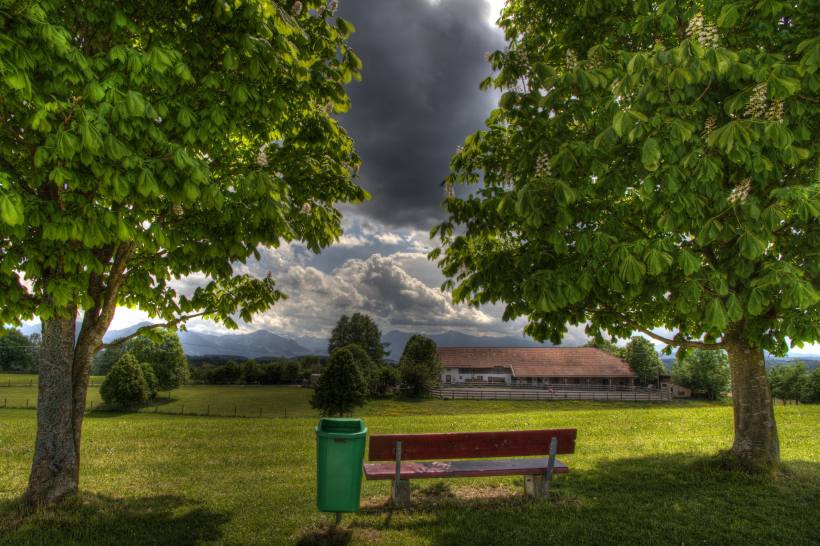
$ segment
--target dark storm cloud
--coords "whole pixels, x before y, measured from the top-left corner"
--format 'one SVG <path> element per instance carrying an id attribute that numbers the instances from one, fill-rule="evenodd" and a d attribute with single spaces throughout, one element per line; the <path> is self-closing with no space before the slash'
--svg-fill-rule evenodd
<path id="1" fill-rule="evenodd" d="M 354 107 L 339 120 L 353 138 L 363 163 L 360 183 L 373 196 L 369 202 L 345 212 L 369 218 L 388 227 L 427 230 L 445 217 L 439 206 L 444 193 L 439 184 L 449 172 L 449 160 L 467 135 L 483 127 L 483 121 L 497 102 L 497 95 L 479 91 L 478 84 L 492 72 L 483 54 L 503 46 L 503 36 L 499 28 L 489 25 L 490 5 L 482 0 L 342 0 L 337 15 L 353 23 L 357 30 L 349 42 L 363 62 L 363 81 L 351 83 L 347 88 Z"/>

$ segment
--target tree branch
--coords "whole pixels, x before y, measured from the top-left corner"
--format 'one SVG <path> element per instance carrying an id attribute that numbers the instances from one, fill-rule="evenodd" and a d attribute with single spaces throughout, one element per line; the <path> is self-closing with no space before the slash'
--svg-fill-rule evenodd
<path id="1" fill-rule="evenodd" d="M 637 330 L 652 338 L 665 344 L 680 347 L 691 347 L 706 350 L 716 350 L 722 348 L 722 344 L 718 343 L 712 344 L 708 344 L 703 342 L 693 341 L 678 341 L 662 337 L 640 326 L 625 316 L 620 313 L 615 312 L 622 320 Z"/>
<path id="2" fill-rule="evenodd" d="M 710 78 L 709 82 L 707 86 L 701 94 L 696 100 L 690 107 L 694 107 L 699 101 L 703 97 L 710 87 L 713 81 L 711 77 Z"/>
<path id="3" fill-rule="evenodd" d="M 208 312 L 202 312 L 196 314 L 184 316 L 166 323 L 152 325 L 139 328 L 134 334 L 120 339 L 115 342 L 108 344 L 102 344 L 98 347 L 98 351 L 106 349 L 112 349 L 120 346 L 130 340 L 141 335 L 145 332 L 152 329 L 173 326 L 181 322 L 194 318 L 208 314 Z"/>

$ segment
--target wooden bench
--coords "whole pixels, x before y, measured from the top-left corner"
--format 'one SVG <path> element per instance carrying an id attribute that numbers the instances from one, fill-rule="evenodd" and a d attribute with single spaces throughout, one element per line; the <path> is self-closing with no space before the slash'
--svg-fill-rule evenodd
<path id="1" fill-rule="evenodd" d="M 391 499 L 396 508 L 408 506 L 410 501 L 409 479 L 524 475 L 525 494 L 537 498 L 549 498 L 549 485 L 553 473 L 568 473 L 568 467 L 555 459 L 555 454 L 570 454 L 574 452 L 577 429 L 571 429 L 463 433 L 370 435 L 368 462 L 363 465 L 367 480 L 391 479 Z M 432 461 L 436 459 L 480 459 L 506 457 L 494 460 L 465 460 L 422 462 L 401 462 L 406 461 Z M 509 458 L 538 456 L 549 455 L 545 458 Z"/>

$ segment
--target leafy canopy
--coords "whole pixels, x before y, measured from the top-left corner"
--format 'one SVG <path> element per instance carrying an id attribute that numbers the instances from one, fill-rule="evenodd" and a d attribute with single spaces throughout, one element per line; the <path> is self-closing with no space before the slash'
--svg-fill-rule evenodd
<path id="1" fill-rule="evenodd" d="M 638 380 L 642 383 L 650 383 L 657 382 L 658 376 L 663 367 L 657 352 L 654 346 L 647 338 L 639 336 L 634 336 L 627 345 L 625 353 L 622 357 L 639 376 Z"/>
<path id="2" fill-rule="evenodd" d="M 814 398 L 810 388 L 810 380 L 812 376 L 808 373 L 808 368 L 802 360 L 795 359 L 791 365 L 775 366 L 768 371 L 769 380 L 773 397 L 786 401 L 806 402 Z"/>
<path id="3" fill-rule="evenodd" d="M 684 359 L 675 362 L 671 376 L 673 382 L 697 391 L 704 391 L 714 400 L 718 394 L 726 391 L 730 385 L 730 372 L 728 356 L 722 351 L 706 351 L 697 349 Z"/>
<path id="4" fill-rule="evenodd" d="M 235 328 L 236 315 L 246 321 L 281 297 L 272 280 L 234 274 L 232 263 L 259 256 L 257 246 L 278 246 L 281 241 L 302 240 L 315 252 L 339 239 L 341 216 L 334 203 L 362 201 L 370 196 L 353 183 L 360 162 L 350 138 L 329 114 L 350 108 L 343 84 L 357 75 L 362 64 L 345 42 L 354 27 L 328 11 L 311 16 L 307 8 L 320 6 L 319 0 L 304 0 L 302 14 L 295 16 L 276 1 L 258 0 L 169 2 L 165 1 L 39 0 L 24 3 L 0 0 L 0 116 L 5 128 L 0 133 L 0 323 L 19 325 L 22 319 L 70 316 L 78 306 L 86 311 L 84 324 L 120 305 L 139 308 L 169 323 L 196 312 Z M 184 295 L 169 286 L 169 281 L 192 275 L 213 279 L 204 286 Z"/>
<path id="5" fill-rule="evenodd" d="M 442 364 L 437 354 L 437 344 L 431 339 L 415 333 L 407 342 L 399 362 L 399 374 L 402 382 L 417 395 L 424 394 L 434 387 L 442 372 Z"/>
<path id="6" fill-rule="evenodd" d="M 177 333 L 162 329 L 158 329 L 152 332 L 152 337 L 144 336 L 139 336 L 133 339 L 130 345 L 129 353 L 133 355 L 138 362 L 149 364 L 156 378 L 159 389 L 165 391 L 176 389 L 187 384 L 190 375 L 189 366 Z"/>
<path id="7" fill-rule="evenodd" d="M 487 129 L 469 136 L 452 161 L 446 184 L 481 184 L 474 196 L 464 200 L 448 197 L 445 202 L 450 218 L 436 228 L 445 250 L 440 263 L 455 301 L 479 305 L 500 300 L 506 303 L 505 320 L 527 316 L 526 334 L 559 343 L 568 324 L 583 324 L 600 342 L 603 329 L 618 338 L 660 327 L 678 332 L 673 344 L 716 349 L 715 341 L 728 331 L 741 331 L 752 344 L 779 355 L 788 351 L 788 337 L 794 345 L 820 340 L 817 283 L 820 278 L 818 172 L 820 121 L 820 4 L 816 2 L 700 2 L 586 0 L 571 9 L 561 3 L 512 0 L 499 20 L 510 46 L 488 56 L 497 74 L 480 85 L 504 89 L 499 106 L 486 121 Z M 454 235 L 455 225 L 463 226 L 463 235 Z"/>
<path id="8" fill-rule="evenodd" d="M 0 329 L 0 370 L 11 370 L 20 369 L 26 371 L 34 370 L 37 366 L 38 358 L 36 345 L 26 336 L 16 329 Z"/>
<path id="9" fill-rule="evenodd" d="M 365 314 L 356 312 L 352 316 L 342 315 L 338 320 L 336 325 L 331 332 L 328 342 L 328 352 L 332 354 L 335 349 L 352 344 L 356 344 L 363 348 L 373 361 L 380 362 L 384 357 L 389 356 L 390 352 L 385 350 L 390 344 L 381 342 L 382 333 L 371 317 Z"/>

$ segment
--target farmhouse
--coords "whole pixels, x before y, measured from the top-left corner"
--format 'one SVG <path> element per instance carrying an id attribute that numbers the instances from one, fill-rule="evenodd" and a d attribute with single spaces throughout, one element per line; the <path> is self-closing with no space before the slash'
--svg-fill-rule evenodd
<path id="1" fill-rule="evenodd" d="M 436 350 L 444 368 L 440 380 L 444 384 L 490 384 L 539 387 L 554 386 L 582 388 L 621 387 L 632 387 L 638 375 L 625 361 L 594 348 L 567 348 L 559 347 L 537 348 L 449 348 L 441 347 Z"/>

